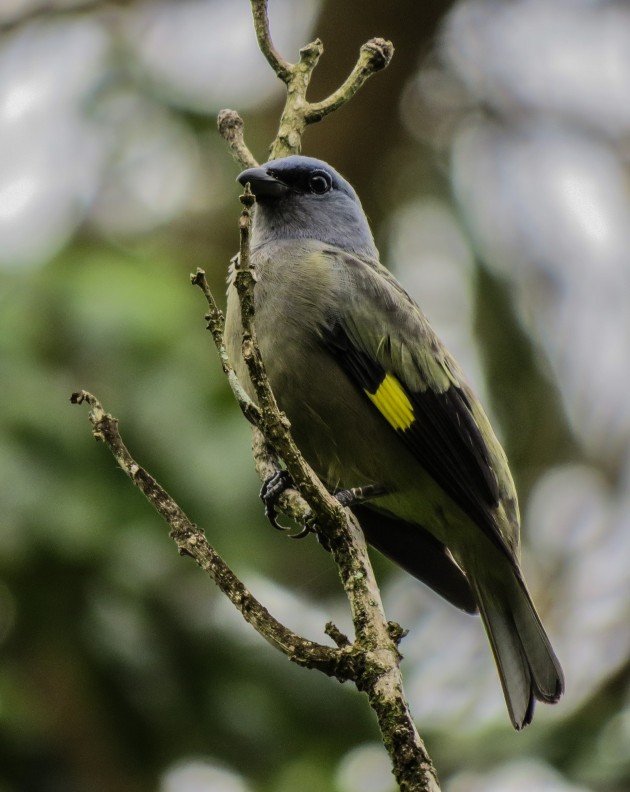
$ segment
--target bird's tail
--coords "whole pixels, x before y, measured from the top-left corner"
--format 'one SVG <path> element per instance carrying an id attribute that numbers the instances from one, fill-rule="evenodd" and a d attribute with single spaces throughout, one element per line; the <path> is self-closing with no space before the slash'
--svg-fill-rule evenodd
<path id="1" fill-rule="evenodd" d="M 556 703 L 564 690 L 563 672 L 518 570 L 509 570 L 509 580 L 478 580 L 472 582 L 481 615 L 495 659 L 510 717 L 515 729 L 519 730 L 532 721 L 535 699 L 549 703 Z"/>

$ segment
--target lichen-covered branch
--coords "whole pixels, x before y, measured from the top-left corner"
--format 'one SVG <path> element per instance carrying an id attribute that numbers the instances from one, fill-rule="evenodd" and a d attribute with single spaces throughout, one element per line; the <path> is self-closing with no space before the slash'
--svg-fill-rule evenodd
<path id="1" fill-rule="evenodd" d="M 169 525 L 171 536 L 177 545 L 180 554 L 191 557 L 207 573 L 253 627 L 273 646 L 299 665 L 318 670 L 342 680 L 354 678 L 352 652 L 347 649 L 337 649 L 319 644 L 300 637 L 276 620 L 258 600 L 252 595 L 208 542 L 204 532 L 192 522 L 173 499 L 150 474 L 134 460 L 123 441 L 118 428 L 118 420 L 106 412 L 97 398 L 83 389 L 72 394 L 71 402 L 75 404 L 87 403 L 90 407 L 89 418 L 93 428 L 93 436 L 108 447 L 120 467 Z"/>
<path id="2" fill-rule="evenodd" d="M 71 402 L 75 404 L 89 403 L 89 416 L 95 438 L 105 443 L 120 467 L 168 524 L 180 554 L 191 557 L 213 580 L 252 626 L 273 646 L 298 665 L 319 671 L 342 681 L 353 680 L 360 690 L 365 691 L 378 719 L 387 749 L 396 760 L 394 771 L 401 789 L 407 792 L 439 792 L 432 765 L 413 724 L 403 694 L 399 671 L 396 644 L 401 634 L 389 625 L 375 632 L 376 643 L 368 649 L 358 638 L 353 645 L 332 623 L 326 624 L 326 631 L 337 644 L 337 648 L 322 645 L 299 636 L 277 621 L 248 590 L 208 542 L 203 531 L 192 522 L 173 499 L 150 474 L 132 458 L 120 435 L 117 419 L 107 413 L 94 395 L 84 390 L 72 394 Z M 352 584 L 347 589 L 351 597 L 370 587 L 371 568 L 366 554 L 364 564 L 360 557 L 348 561 L 353 574 Z M 355 524 L 354 535 L 360 550 L 363 539 L 359 528 Z M 376 597 L 373 607 L 380 607 L 380 596 L 374 582 L 372 596 Z M 344 564 L 343 553 L 337 552 L 335 556 L 338 564 Z M 361 630 L 370 640 L 371 630 Z"/>

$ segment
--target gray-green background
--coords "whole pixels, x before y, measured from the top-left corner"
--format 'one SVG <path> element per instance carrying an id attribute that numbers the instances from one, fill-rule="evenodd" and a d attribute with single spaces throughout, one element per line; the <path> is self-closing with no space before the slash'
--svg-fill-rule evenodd
<path id="1" fill-rule="evenodd" d="M 263 520 L 249 450 L 249 430 L 231 399 L 203 324 L 204 302 L 187 275 L 201 265 L 222 298 L 227 261 L 237 247 L 237 169 L 215 131 L 215 112 L 227 105 L 243 112 L 249 145 L 261 161 L 275 129 L 283 92 L 255 46 L 247 0 L 160 0 L 118 3 L 4 0 L 0 19 L 0 792 L 322 792 L 390 792 L 392 783 L 371 712 L 355 690 L 292 666 L 243 624 L 198 568 L 178 556 L 164 526 L 90 434 L 85 409 L 71 408 L 67 397 L 80 386 L 95 392 L 118 418 L 131 450 L 169 489 L 254 593 L 291 627 L 318 640 L 329 617 L 349 629 L 348 611 L 330 560 L 313 539 L 290 543 Z M 481 394 L 505 443 L 522 500 L 525 572 L 567 674 L 567 695 L 556 708 L 539 707 L 533 726 L 517 735 L 510 728 L 494 668 L 479 621 L 459 613 L 381 558 L 374 557 L 389 617 L 409 627 L 403 671 L 414 714 L 449 792 L 622 791 L 630 786 L 629 597 L 630 535 L 629 261 L 630 9 L 622 2 L 547 0 L 428 2 L 271 0 L 271 18 L 278 45 L 289 59 L 316 34 L 327 46 L 310 94 L 320 99 L 345 77 L 363 40 L 380 34 L 398 48 L 390 69 L 372 79 L 351 104 L 306 133 L 304 151 L 332 162 L 356 187 L 371 220 L 383 258 L 422 306 Z"/>

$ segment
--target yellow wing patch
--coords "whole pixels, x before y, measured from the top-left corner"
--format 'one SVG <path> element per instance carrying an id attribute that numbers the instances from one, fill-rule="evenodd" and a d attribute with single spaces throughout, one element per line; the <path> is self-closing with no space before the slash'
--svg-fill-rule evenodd
<path id="1" fill-rule="evenodd" d="M 396 377 L 387 373 L 374 394 L 366 390 L 365 393 L 394 429 L 403 431 L 409 428 L 414 421 L 413 407 L 403 388 Z"/>

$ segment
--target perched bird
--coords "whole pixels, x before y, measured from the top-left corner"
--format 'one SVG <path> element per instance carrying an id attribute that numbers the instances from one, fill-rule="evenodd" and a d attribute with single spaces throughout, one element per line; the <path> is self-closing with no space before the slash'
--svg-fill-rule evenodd
<path id="1" fill-rule="evenodd" d="M 281 409 L 288 415 L 297 446 L 331 492 L 341 491 L 340 500 L 352 506 L 369 543 L 462 610 L 481 615 L 497 665 L 511 721 L 517 730 L 532 720 L 535 699 L 555 703 L 563 691 L 563 673 L 526 588 L 519 562 L 519 514 L 516 492 L 505 455 L 482 408 L 451 355 L 441 343 L 418 306 L 381 263 L 366 216 L 352 186 L 326 162 L 303 156 L 288 156 L 242 172 L 237 181 L 249 184 L 257 200 L 251 239 L 251 260 L 256 270 L 255 327 L 267 374 Z M 229 285 L 226 324 L 227 353 L 250 394 L 254 396 L 240 350 L 242 335 L 240 309 L 236 289 Z M 361 502 L 356 493 L 373 497 Z"/>

